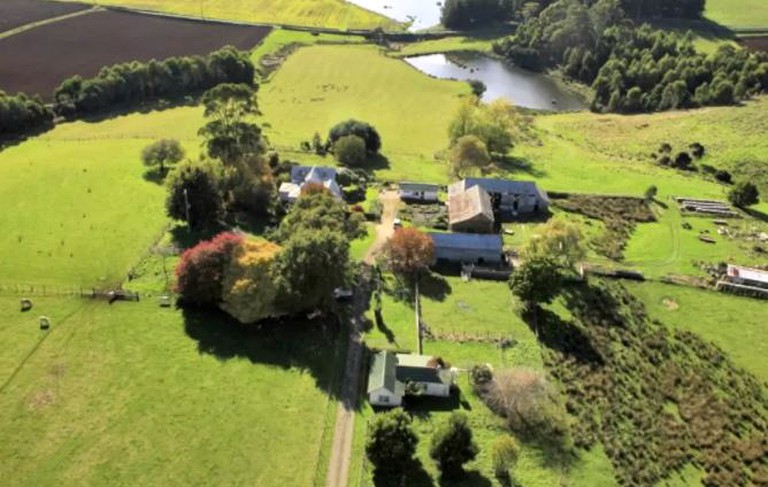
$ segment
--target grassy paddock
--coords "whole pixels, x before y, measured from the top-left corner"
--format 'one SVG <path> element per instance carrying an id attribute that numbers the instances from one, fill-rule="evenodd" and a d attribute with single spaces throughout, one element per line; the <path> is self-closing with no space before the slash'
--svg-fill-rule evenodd
<path id="1" fill-rule="evenodd" d="M 705 16 L 711 20 L 731 28 L 768 28 L 768 3 L 762 0 L 707 0 L 706 5 Z"/>
<path id="2" fill-rule="evenodd" d="M 98 0 L 99 5 L 115 5 L 200 18 L 262 23 L 270 23 L 341 29 L 372 29 L 378 27 L 393 29 L 400 29 L 399 25 L 393 20 L 342 0 L 207 0 L 200 3 L 186 0 Z"/>
<path id="3" fill-rule="evenodd" d="M 668 326 L 696 333 L 706 340 L 711 340 L 719 346 L 739 365 L 763 380 L 768 382 L 768 364 L 765 358 L 768 354 L 768 346 L 762 338 L 765 332 L 766 305 L 764 301 L 740 297 L 692 288 L 658 283 L 626 283 L 627 287 L 636 296 L 643 301 L 652 317 L 660 320 Z"/>
<path id="4" fill-rule="evenodd" d="M 0 393 L 0 407 L 5 411 L 0 421 L 6 440 L 0 446 L 0 473 L 6 485 L 82 485 L 193 484 L 209 478 L 220 484 L 278 485 L 312 485 L 317 474 L 321 447 L 328 424 L 329 391 L 334 390 L 334 371 L 344 359 L 334 356 L 337 335 L 307 323 L 243 330 L 220 315 L 190 315 L 171 309 L 162 309 L 150 300 L 134 303 L 86 302 L 66 320 L 58 318 L 72 309 L 72 302 L 40 301 L 41 312 L 52 308 L 53 325 L 45 340 L 11 382 Z M 8 345 L 18 346 L 18 356 L 4 355 L 3 370 L 35 341 L 41 332 L 23 319 L 3 320 L 2 334 Z M 14 302 L 2 299 L 3 309 Z"/>
<path id="5" fill-rule="evenodd" d="M 381 50 L 372 46 L 323 46 L 302 47 L 290 56 L 269 82 L 262 87 L 259 94 L 267 134 L 281 152 L 302 160 L 307 157 L 297 151 L 301 142 L 310 139 L 316 131 L 324 136 L 335 123 L 351 118 L 368 121 L 376 127 L 382 136 L 384 160 L 375 163 L 377 175 L 382 178 L 395 180 L 406 179 L 446 182 L 448 178 L 444 164 L 434 160 L 434 153 L 441 150 L 448 144 L 447 125 L 459 104 L 461 95 L 470 94 L 467 84 L 431 79 L 402 62 L 385 56 Z"/>
<path id="6" fill-rule="evenodd" d="M 264 55 L 275 53 L 285 46 L 290 45 L 301 45 L 303 46 L 317 44 L 338 44 L 361 43 L 367 42 L 363 36 L 350 35 L 330 34 L 320 34 L 314 35 L 310 32 L 300 31 L 294 31 L 276 28 L 251 52 L 251 57 L 254 62 L 258 62 Z"/>
<path id="7" fill-rule="evenodd" d="M 195 132 L 202 122 L 202 109 L 193 107 L 183 107 L 157 112 L 121 116 L 99 123 L 80 122 L 64 124 L 50 132 L 0 152 L 0 203 L 4 209 L 0 214 L 0 283 L 31 283 L 68 286 L 93 286 L 112 285 L 122 280 L 127 272 L 158 236 L 167 220 L 164 209 L 165 190 L 160 184 L 144 179 L 146 169 L 139 158 L 143 147 L 162 136 L 180 139 L 189 156 L 195 158 L 200 146 Z"/>

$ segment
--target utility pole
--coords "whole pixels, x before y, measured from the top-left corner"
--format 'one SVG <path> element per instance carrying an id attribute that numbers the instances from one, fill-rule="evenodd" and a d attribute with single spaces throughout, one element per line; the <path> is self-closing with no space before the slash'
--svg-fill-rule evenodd
<path id="1" fill-rule="evenodd" d="M 190 213 L 190 205 L 188 197 L 188 192 L 186 188 L 183 191 L 185 205 L 186 219 L 188 228 L 188 232 L 192 233 L 191 232 Z"/>

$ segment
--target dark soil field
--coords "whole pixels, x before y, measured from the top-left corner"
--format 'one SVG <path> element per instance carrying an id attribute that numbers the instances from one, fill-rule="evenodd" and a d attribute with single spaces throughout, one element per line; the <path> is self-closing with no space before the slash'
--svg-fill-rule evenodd
<path id="1" fill-rule="evenodd" d="M 187 20 L 109 10 L 88 14 L 46 25 L 0 40 L 0 89 L 10 93 L 22 92 L 41 95 L 45 100 L 50 100 L 55 89 L 63 80 L 77 74 L 86 77 L 95 76 L 103 66 L 136 60 L 145 61 L 183 55 L 205 54 L 229 44 L 244 50 L 250 50 L 270 32 L 269 28 Z"/>
<path id="2" fill-rule="evenodd" d="M 768 52 L 768 36 L 755 36 L 751 37 L 744 37 L 740 39 L 740 42 L 749 49 L 755 51 L 761 50 L 767 52 Z"/>
<path id="3" fill-rule="evenodd" d="M 0 0 L 0 33 L 28 24 L 72 13 L 89 8 L 89 6 L 75 3 L 61 3 L 31 0 Z"/>

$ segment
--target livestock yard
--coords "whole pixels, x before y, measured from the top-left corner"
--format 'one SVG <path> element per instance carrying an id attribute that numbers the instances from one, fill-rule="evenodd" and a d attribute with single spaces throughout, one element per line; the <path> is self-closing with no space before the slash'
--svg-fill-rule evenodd
<path id="1" fill-rule="evenodd" d="M 248 49 L 259 43 L 270 31 L 269 27 L 248 26 L 186 20 L 127 12 L 106 10 L 93 12 L 41 26 L 0 40 L 0 87 L 10 93 L 21 91 L 51 99 L 54 89 L 64 80 L 74 75 L 89 77 L 96 75 L 102 67 L 123 62 L 146 61 L 184 55 L 205 54 L 229 44 L 241 49 Z"/>
<path id="2" fill-rule="evenodd" d="M 0 0 L 0 94 L 0 111 L 15 92 L 40 95 L 47 104 L 62 81 L 74 75 L 90 77 L 117 63 L 208 53 L 229 44 L 244 52 L 228 54 L 247 69 L 247 82 L 228 86 L 217 105 L 197 91 L 130 98 L 89 111 L 75 99 L 51 105 L 48 123 L 20 133 L 0 132 L 0 352 L 0 474 L 3 486 L 239 485 L 320 487 L 445 486 L 479 487 L 768 485 L 768 347 L 765 340 L 768 300 L 717 291 L 724 278 L 766 294 L 768 255 L 768 95 L 755 93 L 733 104 L 635 114 L 529 109 L 472 98 L 478 84 L 428 76 L 403 60 L 408 56 L 454 52 L 487 58 L 494 41 L 510 32 L 507 24 L 431 40 L 402 41 L 405 25 L 342 0 L 105 0 L 96 5 L 32 0 Z M 401 382 L 403 404 L 418 440 L 407 468 L 395 475 L 377 468 L 367 445 L 386 408 L 374 407 L 368 389 L 369 358 L 382 352 L 430 356 L 426 367 L 453 374 L 449 396 L 434 397 L 416 381 Z M 488 235 L 457 235 L 451 215 L 451 182 L 472 180 L 536 189 L 536 205 L 475 186 Z M 508 134 L 512 144 L 489 154 L 482 168 L 471 175 L 456 172 L 458 115 L 486 109 L 472 120 Z M 456 411 L 464 415 L 479 450 L 452 479 L 435 459 L 433 439 Z M 762 1 L 707 0 L 706 17 L 719 24 L 711 32 L 768 25 Z M 340 162 L 341 140 L 332 143 L 331 132 L 349 118 L 366 122 L 380 138 L 376 152 L 354 132 L 363 163 Z M 235 164 L 214 144 L 216 124 L 230 117 L 260 140 Z M 436 242 L 454 237 L 456 242 L 490 238 L 494 260 L 436 262 Z M 531 261 L 559 266 L 545 286 L 560 290 L 546 300 L 521 294 L 515 280 Z M 398 269 L 395 240 L 400 234 L 426 238 L 434 255 L 413 274 Z M 516 424 L 509 405 L 491 395 L 501 383 L 480 381 L 487 371 L 493 381 L 519 373 L 540 391 L 507 397 L 534 426 Z M 694 45 L 712 55 L 722 46 L 760 48 L 761 37 L 703 36 L 700 30 Z M 230 311 L 240 303 L 249 313 L 273 307 L 264 288 L 300 300 L 250 321 Z M 148 146 L 172 141 L 183 154 L 159 167 L 146 161 Z M 211 194 L 221 199 L 219 211 L 208 226 L 195 226 L 190 215 Z M 220 294 L 215 304 L 189 299 L 189 269 L 197 260 L 201 293 Z M 210 239 L 217 235 L 240 242 L 242 254 L 219 255 Z M 309 284 L 298 291 L 272 279 L 295 268 Z M 514 461 L 500 466 L 496 445 L 509 437 L 517 446 Z M 593 88 L 551 75 L 561 89 L 589 99 Z M 751 182 L 760 201 L 733 202 L 734 187 Z M 266 195 L 240 191 L 240 180 L 272 186 Z M 281 200 L 284 185 L 302 190 L 293 204 Z M 657 27 L 681 34 L 683 22 L 668 18 Z M 125 80 L 114 72 L 115 84 L 87 81 L 105 92 Z M 199 178 L 173 193 L 185 171 Z M 209 77 L 213 70 L 203 62 L 191 76 Z M 421 188 L 421 196 L 398 193 L 403 187 Z M 709 214 L 677 201 L 702 202 Z M 317 287 L 343 273 L 323 295 Z M 229 263 L 216 269 L 205 252 Z M 377 27 L 398 32 L 388 40 Z M 172 208 L 183 193 L 182 214 Z M 313 198 L 327 206 L 301 206 Z M 115 299 L 130 292 L 138 301 Z M 502 217 L 502 203 L 515 209 Z"/>

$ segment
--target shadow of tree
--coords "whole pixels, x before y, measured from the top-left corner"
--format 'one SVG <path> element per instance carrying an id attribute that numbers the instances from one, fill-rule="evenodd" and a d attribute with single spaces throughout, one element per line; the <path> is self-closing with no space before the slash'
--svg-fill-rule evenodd
<path id="1" fill-rule="evenodd" d="M 395 335 L 392 331 L 386 324 L 383 318 L 381 310 L 375 310 L 375 314 L 376 326 L 379 331 L 384 334 L 388 342 L 389 343 L 394 344 L 399 347 L 395 339 Z"/>
<path id="2" fill-rule="evenodd" d="M 462 402 L 461 393 L 458 388 L 452 388 L 449 396 L 444 398 L 428 396 L 405 396 L 403 407 L 409 414 L 422 420 L 428 420 L 434 412 L 447 412 L 462 409 Z"/>
<path id="3" fill-rule="evenodd" d="M 750 208 L 743 208 L 742 211 L 743 211 L 751 217 L 758 220 L 768 223 L 768 214 L 762 212 L 758 210 Z"/>
<path id="4" fill-rule="evenodd" d="M 170 232 L 174 245 L 181 249 L 186 249 L 194 246 L 202 241 L 211 239 L 212 238 L 226 229 L 225 227 L 221 227 L 198 230 L 189 230 L 186 225 L 180 224 L 171 228 Z"/>
<path id="5" fill-rule="evenodd" d="M 252 325 L 243 325 L 220 311 L 183 309 L 184 326 L 186 334 L 196 341 L 199 353 L 213 356 L 222 361 L 238 358 L 244 358 L 255 364 L 263 364 L 286 369 L 296 369 L 313 377 L 318 388 L 336 398 L 340 396 L 336 377 L 343 367 L 344 355 L 341 351 L 345 342 L 338 318 L 331 316 L 310 320 L 300 317 L 294 317 L 272 320 Z"/>
<path id="6" fill-rule="evenodd" d="M 419 460 L 415 460 L 407 467 L 404 475 L 394 475 L 378 471 L 374 471 L 373 482 L 376 487 L 401 487 L 405 486 L 424 487 L 432 487 L 435 485 L 429 474 L 424 468 L 423 464 Z"/>
<path id="7" fill-rule="evenodd" d="M 442 276 L 436 273 L 430 272 L 422 275 L 419 284 L 419 290 L 422 296 L 429 299 L 442 302 L 452 293 L 452 288 L 447 280 Z"/>
<path id="8" fill-rule="evenodd" d="M 550 349 L 554 350 L 571 357 L 580 362 L 601 365 L 604 361 L 600 354 L 596 351 L 587 335 L 576 325 L 563 319 L 555 313 L 546 309 L 540 309 L 538 313 L 539 341 Z M 531 320 L 528 316 L 525 321 L 530 324 Z M 528 311 L 532 313 L 536 311 Z"/>
<path id="9" fill-rule="evenodd" d="M 441 487 L 482 487 L 491 486 L 492 484 L 491 480 L 486 477 L 479 472 L 474 470 L 472 471 L 466 471 L 463 476 L 454 478 L 448 478 L 440 476 L 438 485 Z"/>
<path id="10" fill-rule="evenodd" d="M 144 172 L 143 179 L 149 182 L 160 185 L 164 184 L 169 169 L 167 167 L 165 173 L 158 168 L 153 168 Z"/>
<path id="11" fill-rule="evenodd" d="M 537 178 L 546 176 L 546 172 L 534 166 L 534 165 L 529 159 L 508 155 L 497 157 L 496 162 L 497 168 L 505 172 L 522 173 Z"/>

